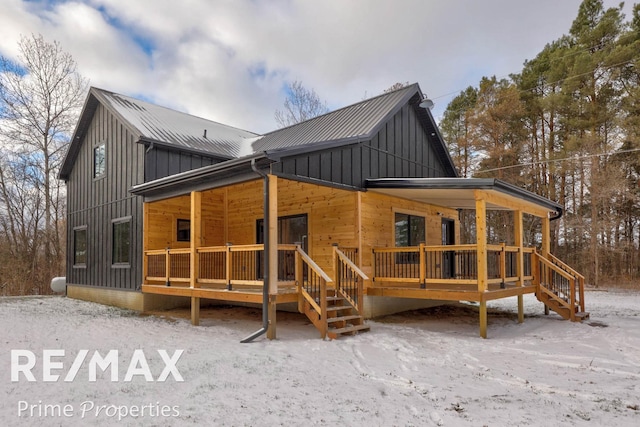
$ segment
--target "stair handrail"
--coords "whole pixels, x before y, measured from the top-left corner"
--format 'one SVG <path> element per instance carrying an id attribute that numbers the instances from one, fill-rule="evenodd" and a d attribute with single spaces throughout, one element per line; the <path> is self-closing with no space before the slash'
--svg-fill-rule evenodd
<path id="1" fill-rule="evenodd" d="M 309 256 L 298 244 L 296 250 L 297 259 L 296 266 L 297 264 L 296 280 L 298 283 L 299 295 L 310 304 L 310 306 L 320 315 L 320 330 L 322 339 L 326 337 L 328 327 L 327 320 L 327 285 L 334 282 Z M 308 283 L 311 279 L 311 273 L 317 275 L 320 280 L 319 293 L 317 303 L 312 295 L 306 289 L 302 265 L 304 264 L 308 265 L 311 271 L 307 279 Z M 300 301 L 299 302 L 300 309 Z"/>
<path id="2" fill-rule="evenodd" d="M 356 310 L 358 314 L 362 314 L 364 305 L 363 306 L 364 290 L 364 281 L 370 278 L 343 252 L 335 244 L 334 249 L 335 256 L 334 259 L 335 262 L 334 269 L 336 288 L 344 298 L 348 300 Z M 343 285 L 340 265 L 341 263 L 345 266 L 357 277 L 356 283 L 355 296 L 349 289 L 345 289 Z"/>
<path id="3" fill-rule="evenodd" d="M 307 264 L 321 277 L 327 282 L 333 282 L 329 275 L 320 268 L 309 256 L 300 246 L 296 246 L 296 251 Z"/>
<path id="4" fill-rule="evenodd" d="M 558 258 L 554 255 L 548 252 L 547 256 L 550 261 L 555 264 L 563 270 L 577 278 L 581 278 L 584 279 L 584 276 L 578 272 L 570 266 Z"/>
<path id="5" fill-rule="evenodd" d="M 540 262 L 552 271 L 567 279 L 569 283 L 569 302 L 559 297 L 549 288 L 548 284 L 544 285 L 542 280 L 538 277 L 539 286 L 542 291 L 561 305 L 569 309 L 571 321 L 575 321 L 575 310 L 577 305 L 581 311 L 584 311 L 584 281 L 580 279 L 582 276 L 570 267 L 551 254 L 547 254 L 550 259 L 536 252 L 537 257 Z M 576 303 L 576 282 L 578 283 L 580 295 L 579 301 Z M 558 260 L 559 264 L 553 262 Z"/>

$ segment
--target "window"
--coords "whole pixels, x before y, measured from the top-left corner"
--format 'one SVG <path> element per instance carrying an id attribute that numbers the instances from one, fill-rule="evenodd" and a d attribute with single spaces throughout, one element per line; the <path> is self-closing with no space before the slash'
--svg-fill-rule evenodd
<path id="1" fill-rule="evenodd" d="M 74 266 L 86 266 L 87 258 L 87 230 L 86 226 L 83 227 L 75 228 L 73 232 L 74 258 L 73 262 Z"/>
<path id="2" fill-rule="evenodd" d="M 399 213 L 395 213 L 395 243 L 397 247 L 417 246 L 426 241 L 425 217 Z"/>
<path id="3" fill-rule="evenodd" d="M 307 222 L 308 222 L 306 213 L 305 214 L 297 215 L 281 217 L 278 218 L 278 244 L 289 244 L 300 243 L 304 251 L 307 251 Z M 263 239 L 264 235 L 264 219 L 259 219 L 257 222 L 257 243 L 264 243 Z"/>
<path id="4" fill-rule="evenodd" d="M 417 246 L 421 243 L 425 242 L 426 237 L 425 218 L 421 216 L 412 215 L 400 213 L 395 213 L 395 243 L 397 247 Z M 419 264 L 420 255 L 416 252 L 412 252 L 406 253 L 402 252 L 396 254 L 396 263 L 401 264 Z"/>
<path id="5" fill-rule="evenodd" d="M 177 219 L 177 233 L 176 240 L 183 242 L 190 242 L 190 220 L 184 219 Z"/>
<path id="6" fill-rule="evenodd" d="M 288 216 L 278 218 L 278 244 L 291 244 L 300 243 L 304 252 L 308 251 L 307 244 L 307 239 L 308 223 L 307 214 L 302 214 L 298 215 Z M 295 280 L 295 255 L 292 251 L 278 250 L 278 276 L 279 280 Z M 264 232 L 265 228 L 264 219 L 259 219 L 257 222 L 257 244 L 264 244 Z M 261 256 L 257 261 L 257 267 L 258 277 L 262 277 L 264 272 L 263 267 L 263 260 Z M 303 269 L 303 274 L 305 281 L 307 277 L 307 269 Z"/>
<path id="7" fill-rule="evenodd" d="M 106 165 L 106 161 L 105 144 L 103 143 L 94 148 L 94 178 L 99 178 L 105 176 Z"/>
<path id="8" fill-rule="evenodd" d="M 123 218 L 112 221 L 112 264 L 115 265 L 128 266 L 130 262 L 130 224 L 131 222 L 130 218 Z"/>

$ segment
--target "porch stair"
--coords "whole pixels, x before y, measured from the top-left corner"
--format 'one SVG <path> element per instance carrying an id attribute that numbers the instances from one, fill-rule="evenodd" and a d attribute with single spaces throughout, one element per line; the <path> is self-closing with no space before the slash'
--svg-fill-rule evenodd
<path id="1" fill-rule="evenodd" d="M 370 327 L 364 323 L 364 317 L 357 313 L 357 310 L 348 299 L 340 295 L 340 292 L 334 289 L 327 289 L 326 303 L 327 305 L 327 315 L 324 320 L 320 314 L 308 301 L 304 300 L 303 312 L 321 333 L 325 333 L 327 338 L 336 339 L 345 335 L 355 335 L 361 332 L 369 331 Z M 320 306 L 321 303 L 317 297 L 315 302 Z"/>
<path id="2" fill-rule="evenodd" d="M 547 307 L 558 314 L 566 320 L 571 320 L 580 322 L 589 318 L 590 314 L 588 312 L 580 311 L 579 306 L 575 305 L 573 309 L 573 315 L 574 319 L 571 318 L 571 307 L 568 298 L 560 296 L 550 292 L 547 288 L 541 287 L 543 290 L 538 296 L 538 300 L 542 302 Z"/>
<path id="3" fill-rule="evenodd" d="M 539 264 L 538 269 L 539 285 L 536 294 L 537 299 L 545 305 L 545 313 L 548 314 L 548 310 L 552 310 L 566 320 L 577 322 L 581 322 L 589 318 L 590 314 L 584 310 L 584 277 L 576 271 L 551 254 L 544 256 L 537 254 Z"/>

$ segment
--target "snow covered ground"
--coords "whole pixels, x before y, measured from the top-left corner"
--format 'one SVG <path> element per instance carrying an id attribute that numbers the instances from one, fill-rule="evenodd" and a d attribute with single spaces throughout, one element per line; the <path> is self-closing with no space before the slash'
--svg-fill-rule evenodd
<path id="1" fill-rule="evenodd" d="M 348 426 L 640 426 L 640 293 L 591 291 L 586 294 L 587 307 L 592 319 L 581 325 L 562 320 L 557 315 L 543 316 L 543 306 L 531 296 L 525 297 L 526 323 L 517 324 L 516 298 L 490 303 L 488 340 L 479 338 L 476 307 L 470 306 L 439 308 L 391 316 L 370 322 L 372 332 L 325 342 L 301 314 L 278 314 L 278 339 L 270 342 L 263 337 L 248 345 L 238 342 L 260 327 L 261 312 L 255 309 L 222 307 L 202 310 L 202 326 L 196 328 L 180 316 L 141 316 L 133 312 L 60 297 L 0 299 L 0 401 L 0 426 L 26 425 L 218 425 L 241 426 L 307 425 Z M 156 351 L 163 348 L 171 358 L 176 350 L 185 350 L 174 367 L 185 381 L 177 382 L 173 373 L 163 382 L 145 380 L 143 363 L 133 355 L 140 348 L 155 381 L 167 364 Z M 34 383 L 20 373 L 17 381 L 11 381 L 11 350 L 25 349 L 35 353 Z M 103 358 L 111 350 L 118 350 L 118 381 L 111 381 L 111 370 L 98 371 L 96 382 L 89 381 L 89 360 L 97 351 Z M 65 357 L 54 357 L 52 373 L 60 375 L 58 382 L 43 382 L 43 350 L 65 350 Z M 90 350 L 73 381 L 63 381 L 82 349 Z M 133 381 L 124 382 L 131 360 L 136 360 Z"/>

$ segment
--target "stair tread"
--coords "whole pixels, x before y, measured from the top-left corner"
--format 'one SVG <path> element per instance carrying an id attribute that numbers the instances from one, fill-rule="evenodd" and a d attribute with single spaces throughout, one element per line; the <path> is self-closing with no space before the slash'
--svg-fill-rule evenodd
<path id="1" fill-rule="evenodd" d="M 351 332 L 368 330 L 371 328 L 367 325 L 362 324 L 364 325 L 352 325 L 341 328 L 333 328 L 328 329 L 328 332 L 335 334 L 339 334 Z"/>
<path id="2" fill-rule="evenodd" d="M 346 310 L 349 309 L 353 309 L 353 307 L 349 305 L 344 305 L 346 306 L 331 306 L 327 307 L 327 311 L 329 312 Z"/>
<path id="3" fill-rule="evenodd" d="M 328 318 L 326 322 L 331 323 L 342 321 L 346 321 L 360 319 L 363 317 L 359 315 L 350 315 L 348 316 L 344 316 Z"/>

